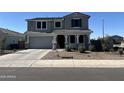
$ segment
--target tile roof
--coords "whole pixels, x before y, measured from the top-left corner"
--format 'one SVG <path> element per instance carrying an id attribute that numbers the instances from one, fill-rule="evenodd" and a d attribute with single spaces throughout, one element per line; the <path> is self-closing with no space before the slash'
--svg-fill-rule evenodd
<path id="1" fill-rule="evenodd" d="M 23 37 L 23 34 L 18 32 L 13 31 L 8 29 L 2 28 L 0 28 L 0 31 L 6 34 L 8 34 L 12 36 L 19 36 Z"/>
<path id="2" fill-rule="evenodd" d="M 38 17 L 38 18 L 26 19 L 27 21 L 30 20 L 40 20 L 49 19 L 53 20 L 51 19 L 64 19 L 61 17 Z"/>
<path id="3" fill-rule="evenodd" d="M 72 14 L 77 13 L 83 15 L 87 17 L 91 17 L 90 16 L 79 12 L 74 12 L 69 14 L 68 14 L 62 17 L 39 17 L 30 19 L 26 19 L 26 21 L 33 20 L 39 20 L 52 19 L 50 20 L 55 19 L 63 19 L 63 18 Z"/>

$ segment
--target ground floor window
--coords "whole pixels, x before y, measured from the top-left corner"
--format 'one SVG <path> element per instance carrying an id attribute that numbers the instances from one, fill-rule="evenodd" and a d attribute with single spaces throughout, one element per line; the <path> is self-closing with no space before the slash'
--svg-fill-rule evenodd
<path id="1" fill-rule="evenodd" d="M 80 35 L 79 38 L 79 43 L 84 43 L 84 35 Z"/>
<path id="2" fill-rule="evenodd" d="M 61 26 L 61 22 L 60 21 L 56 21 L 55 24 L 55 28 L 60 28 Z"/>
<path id="3" fill-rule="evenodd" d="M 71 35 L 70 38 L 70 43 L 75 43 L 75 35 Z"/>
<path id="4" fill-rule="evenodd" d="M 37 24 L 37 29 L 41 29 L 41 22 L 38 21 Z"/>

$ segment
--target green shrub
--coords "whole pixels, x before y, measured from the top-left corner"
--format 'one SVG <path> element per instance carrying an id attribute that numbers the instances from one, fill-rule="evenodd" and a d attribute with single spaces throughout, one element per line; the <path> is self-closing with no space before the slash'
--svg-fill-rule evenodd
<path id="1" fill-rule="evenodd" d="M 65 44 L 65 51 L 71 51 L 71 49 L 70 49 L 68 44 Z"/>
<path id="2" fill-rule="evenodd" d="M 90 51 L 96 51 L 95 45 L 90 45 L 89 48 Z"/>
<path id="3" fill-rule="evenodd" d="M 85 46 L 83 45 L 79 45 L 78 50 L 80 53 L 84 53 L 86 50 Z"/>
<path id="4" fill-rule="evenodd" d="M 118 49 L 119 54 L 122 55 L 123 55 L 123 49 L 119 48 L 121 49 Z"/>

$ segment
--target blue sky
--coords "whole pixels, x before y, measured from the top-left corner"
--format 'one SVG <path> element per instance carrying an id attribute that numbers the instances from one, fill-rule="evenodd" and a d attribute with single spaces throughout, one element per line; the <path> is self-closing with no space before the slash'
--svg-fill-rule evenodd
<path id="1" fill-rule="evenodd" d="M 91 36 L 91 38 L 96 38 L 100 36 L 102 36 L 102 19 L 106 20 L 105 21 L 105 34 L 108 35 L 117 35 L 124 36 L 124 13 L 122 12 L 123 13 L 117 12 L 86 12 L 83 14 L 87 14 L 91 16 L 91 18 L 89 20 L 89 27 L 93 32 Z M 27 19 L 39 17 L 59 17 L 63 16 L 67 14 L 69 14 L 69 12 L 0 12 L 0 27 L 5 28 L 6 28 L 17 31 L 18 32 L 22 32 L 22 33 L 26 31 L 27 27 L 25 19 Z"/>

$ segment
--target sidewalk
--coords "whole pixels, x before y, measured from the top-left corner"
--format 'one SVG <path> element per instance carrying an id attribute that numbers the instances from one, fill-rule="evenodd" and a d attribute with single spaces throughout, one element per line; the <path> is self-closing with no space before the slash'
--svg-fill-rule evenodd
<path id="1" fill-rule="evenodd" d="M 1 61 L 0 63 L 0 67 L 80 67 L 95 68 L 124 68 L 124 60 L 12 60 L 8 61 Z"/>
<path id="2" fill-rule="evenodd" d="M 102 68 L 114 68 L 112 67 L 117 68 L 121 68 L 119 67 L 124 68 L 124 60 L 37 60 L 39 61 L 35 62 L 30 66 L 33 67 L 87 67 Z"/>

